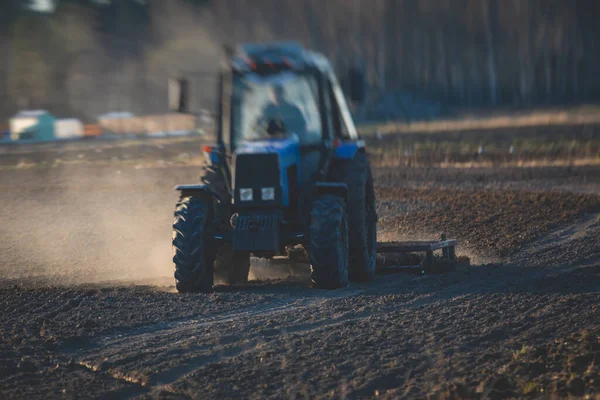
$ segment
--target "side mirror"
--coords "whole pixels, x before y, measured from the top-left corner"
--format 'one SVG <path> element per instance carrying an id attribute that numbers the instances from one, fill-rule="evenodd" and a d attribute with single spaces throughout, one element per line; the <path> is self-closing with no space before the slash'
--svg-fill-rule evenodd
<path id="1" fill-rule="evenodd" d="M 169 110 L 173 112 L 182 113 L 189 113 L 189 88 L 188 81 L 185 79 L 169 78 L 168 94 Z"/>
<path id="2" fill-rule="evenodd" d="M 366 94 L 367 90 L 366 79 L 365 75 L 362 69 L 357 67 L 351 67 L 348 71 L 343 85 L 347 95 L 352 102 L 360 104 L 366 100 Z"/>

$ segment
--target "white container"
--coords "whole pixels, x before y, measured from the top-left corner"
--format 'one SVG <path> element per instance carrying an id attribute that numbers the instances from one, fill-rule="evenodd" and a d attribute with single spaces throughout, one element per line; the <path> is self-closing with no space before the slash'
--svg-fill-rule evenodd
<path id="1" fill-rule="evenodd" d="M 77 119 L 61 119 L 55 121 L 55 137 L 58 139 L 67 139 L 80 138 L 84 136 L 84 127 L 81 121 Z"/>

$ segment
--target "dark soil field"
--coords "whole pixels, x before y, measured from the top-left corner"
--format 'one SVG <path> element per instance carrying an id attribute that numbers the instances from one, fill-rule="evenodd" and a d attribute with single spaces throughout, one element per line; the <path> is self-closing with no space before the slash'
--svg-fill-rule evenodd
<path id="1" fill-rule="evenodd" d="M 471 258 L 472 268 L 440 275 L 383 274 L 368 284 L 351 284 L 348 288 L 331 292 L 312 289 L 305 273 L 252 265 L 252 283 L 238 287 L 218 286 L 213 294 L 176 294 L 174 287 L 170 249 L 172 213 L 178 195 L 171 190 L 175 184 L 198 182 L 201 138 L 105 141 L 0 147 L 0 398 L 391 398 L 600 398 L 600 165 L 597 161 L 598 130 L 585 133 L 562 134 L 576 152 L 550 154 L 550 147 L 534 147 L 546 139 L 546 133 L 514 133 L 513 140 L 527 141 L 527 155 L 493 156 L 507 145 L 500 136 L 452 135 L 452 146 L 443 135 L 414 135 L 412 147 L 422 142 L 418 155 L 403 152 L 407 137 L 369 139 L 375 175 L 381 240 L 436 239 L 443 233 L 460 241 L 458 253 Z M 488 150 L 475 157 L 471 152 L 485 142 Z"/>

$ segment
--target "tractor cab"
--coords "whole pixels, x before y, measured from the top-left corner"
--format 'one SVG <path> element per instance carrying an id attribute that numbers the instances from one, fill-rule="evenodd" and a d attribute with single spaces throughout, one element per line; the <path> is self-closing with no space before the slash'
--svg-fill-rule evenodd
<path id="1" fill-rule="evenodd" d="M 203 207 L 202 253 L 205 258 L 202 279 L 189 271 L 198 269 L 198 262 L 184 257 L 199 244 L 186 244 L 183 223 L 191 216 L 176 214 L 174 239 L 176 278 L 180 291 L 207 290 L 212 286 L 212 273 L 221 270 L 227 282 L 236 283 L 247 280 L 250 255 L 267 258 L 285 255 L 291 247 L 302 246 L 309 255 L 315 286 L 333 288 L 345 286 L 350 272 L 350 279 L 367 280 L 374 274 L 375 240 L 374 198 L 370 168 L 364 150 L 364 142 L 360 141 L 341 87 L 328 61 L 322 55 L 309 51 L 294 43 L 240 46 L 236 54 L 232 55 L 220 74 L 216 144 L 203 147 L 207 162 L 201 185 L 180 185 L 182 212 L 189 212 L 191 202 Z M 188 274 L 193 274 L 194 283 L 189 281 Z M 361 254 L 354 254 L 353 244 Z M 350 90 L 355 94 L 362 90 Z"/>
<path id="2" fill-rule="evenodd" d="M 281 45 L 279 46 L 242 46 L 240 54 L 232 59 L 232 75 L 225 74 L 224 79 L 231 80 L 231 121 L 230 139 L 234 147 L 241 142 L 263 137 L 276 125 L 280 125 L 281 132 L 296 137 L 302 146 L 312 146 L 319 145 L 325 140 L 335 136 L 330 122 L 332 101 L 342 101 L 341 108 L 347 110 L 343 96 L 339 100 L 334 98 L 333 88 L 338 85 L 331 71 L 328 63 L 294 45 Z M 346 127 L 356 138 L 356 131 L 350 117 Z"/>
<path id="3" fill-rule="evenodd" d="M 280 181 L 284 183 L 281 197 L 285 206 L 291 204 L 286 201 L 294 187 L 298 190 L 310 191 L 313 179 L 318 172 L 327 150 L 348 140 L 347 145 L 355 146 L 358 136 L 342 91 L 329 63 L 323 56 L 306 50 L 294 42 L 271 45 L 245 45 L 240 47 L 223 73 L 221 124 L 219 142 L 231 162 L 233 204 L 243 207 L 252 202 L 261 202 L 262 188 L 255 187 L 252 192 L 243 189 L 250 189 L 244 172 L 251 166 L 272 171 L 280 170 Z M 294 210 L 300 219 L 306 221 L 307 206 Z M 242 192 L 248 196 L 257 192 L 257 196 L 250 201 Z M 273 165 L 267 165 L 271 156 Z M 274 154 L 280 154 L 277 161 Z M 267 194 L 274 192 L 268 189 Z M 280 192 L 277 186 L 275 192 Z"/>
<path id="4" fill-rule="evenodd" d="M 230 136 L 234 149 L 241 143 L 263 139 L 270 139 L 274 137 L 293 137 L 303 145 L 319 145 L 323 139 L 323 131 L 320 111 L 319 92 L 319 84 L 316 76 L 308 72 L 291 71 L 274 71 L 269 74 L 263 75 L 253 71 L 235 74 L 233 78 L 232 103 L 232 122 Z"/>

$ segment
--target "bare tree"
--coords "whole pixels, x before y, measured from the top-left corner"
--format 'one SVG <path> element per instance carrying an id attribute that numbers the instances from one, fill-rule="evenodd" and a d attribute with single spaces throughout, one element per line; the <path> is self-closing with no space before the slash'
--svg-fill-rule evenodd
<path id="1" fill-rule="evenodd" d="M 374 94 L 408 92 L 459 105 L 539 104 L 549 102 L 600 101 L 600 51 L 599 32 L 600 2 L 593 0 L 235 0 L 209 1 L 174 0 L 143 3 L 133 0 L 123 0 L 104 7 L 85 1 L 60 1 L 55 14 L 44 16 L 18 13 L 12 6 L 21 0 L 11 0 L 0 5 L 0 49 L 5 56 L 0 67 L 4 80 L 0 80 L 0 92 L 6 99 L 0 111 L 5 116 L 21 107 L 48 107 L 62 113 L 92 117 L 117 104 L 144 113 L 163 111 L 167 77 L 182 71 L 217 70 L 222 44 L 264 40 L 296 40 L 324 53 L 341 69 L 352 63 L 362 63 Z"/>
<path id="2" fill-rule="evenodd" d="M 496 19 L 496 3 L 491 0 L 482 0 L 483 20 L 485 28 L 485 35 L 487 51 L 487 64 L 489 84 L 490 102 L 494 106 L 497 101 L 497 85 L 496 62 L 496 50 L 494 40 L 494 31 Z"/>

